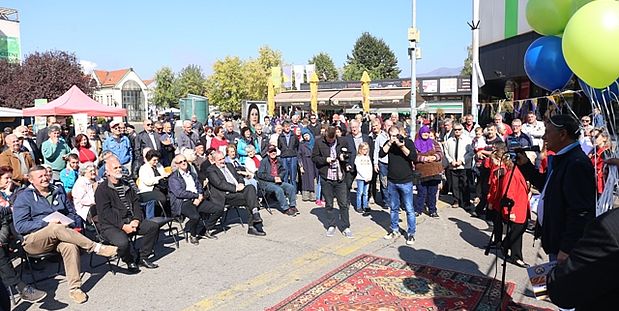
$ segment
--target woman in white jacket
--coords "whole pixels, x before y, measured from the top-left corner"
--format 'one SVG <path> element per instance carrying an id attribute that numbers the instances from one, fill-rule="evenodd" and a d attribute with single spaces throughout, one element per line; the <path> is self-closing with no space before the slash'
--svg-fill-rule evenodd
<path id="1" fill-rule="evenodd" d="M 165 182 L 160 182 L 169 176 L 165 171 L 163 166 L 159 162 L 161 155 L 157 150 L 153 150 L 149 148 L 145 148 L 143 151 L 145 152 L 145 163 L 139 168 L 137 184 L 139 191 L 139 197 L 141 202 L 146 203 L 146 219 L 154 218 L 154 204 L 156 200 L 163 204 L 167 201 L 166 194 L 160 191 L 158 187 L 164 187 Z"/>
<path id="2" fill-rule="evenodd" d="M 96 169 L 94 163 L 89 162 L 82 165 L 79 170 L 79 176 L 74 185 L 71 192 L 75 209 L 77 213 L 82 219 L 87 220 L 88 213 L 91 207 L 95 205 L 95 191 L 98 184 L 96 181 Z"/>

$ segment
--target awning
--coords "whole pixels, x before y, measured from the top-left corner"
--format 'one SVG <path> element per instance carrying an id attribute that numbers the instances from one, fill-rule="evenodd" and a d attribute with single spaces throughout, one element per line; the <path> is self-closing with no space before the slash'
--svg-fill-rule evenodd
<path id="1" fill-rule="evenodd" d="M 435 102 L 427 101 L 419 106 L 417 110 L 424 111 L 430 113 L 437 113 L 437 110 L 440 109 L 446 114 L 463 114 L 463 101 L 453 101 Z"/>
<path id="2" fill-rule="evenodd" d="M 310 103 L 310 91 L 291 91 L 289 92 L 284 92 L 280 93 L 275 96 L 275 103 L 286 103 L 290 104 L 299 103 Z M 332 97 L 340 91 L 336 90 L 319 90 L 317 96 L 319 104 L 328 102 L 330 99 Z"/>
<path id="3" fill-rule="evenodd" d="M 383 89 L 370 89 L 370 101 L 397 101 L 404 100 L 406 96 L 410 96 L 410 88 L 387 88 Z M 362 98 L 361 89 L 350 89 L 348 90 L 342 90 L 330 99 L 334 102 L 361 102 Z"/>

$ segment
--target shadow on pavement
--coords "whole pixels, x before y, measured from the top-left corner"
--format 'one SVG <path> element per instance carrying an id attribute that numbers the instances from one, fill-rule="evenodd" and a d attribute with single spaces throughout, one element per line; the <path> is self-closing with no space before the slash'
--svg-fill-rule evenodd
<path id="1" fill-rule="evenodd" d="M 460 230 L 460 235 L 462 239 L 471 245 L 478 248 L 485 249 L 486 246 L 490 237 L 490 235 L 478 228 L 474 226 L 469 223 L 456 218 L 450 217 L 448 219 L 456 224 Z"/>

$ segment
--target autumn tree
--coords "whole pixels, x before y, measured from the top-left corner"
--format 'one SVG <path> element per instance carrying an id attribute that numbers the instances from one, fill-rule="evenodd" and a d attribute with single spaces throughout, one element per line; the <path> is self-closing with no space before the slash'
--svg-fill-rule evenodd
<path id="1" fill-rule="evenodd" d="M 464 65 L 462 69 L 460 74 L 463 76 L 468 76 L 472 75 L 472 48 L 473 47 L 469 46 L 467 48 L 467 57 L 464 61 Z"/>
<path id="2" fill-rule="evenodd" d="M 90 83 L 91 78 L 84 74 L 77 58 L 74 54 L 63 51 L 47 51 L 45 52 L 36 52 L 27 56 L 21 65 L 3 63 L 0 68 L 0 88 L 0 104 L 5 107 L 10 107 L 19 109 L 34 106 L 34 99 L 43 98 L 53 100 L 64 94 L 74 84 L 87 94 L 91 94 L 93 89 Z"/>
<path id="3" fill-rule="evenodd" d="M 188 94 L 203 95 L 205 94 L 204 84 L 205 86 L 205 78 L 203 73 L 200 67 L 196 65 L 189 65 L 184 68 L 180 72 L 176 81 L 176 88 L 178 92 L 178 96 L 181 98 L 186 97 Z"/>
<path id="4" fill-rule="evenodd" d="M 213 72 L 206 80 L 204 86 L 206 90 L 206 95 L 212 105 L 218 106 L 221 111 L 228 112 L 240 112 L 241 105 L 241 101 L 247 98 L 247 88 L 245 83 L 246 79 L 244 75 L 243 61 L 238 57 L 233 57 L 229 56 L 224 59 L 216 61 L 213 67 Z"/>
<path id="5" fill-rule="evenodd" d="M 343 80 L 358 80 L 361 78 L 363 71 L 368 71 L 369 75 L 372 80 L 389 79 L 394 79 L 398 78 L 401 71 L 397 65 L 397 59 L 395 55 L 383 39 L 377 38 L 366 32 L 357 39 L 351 54 L 347 56 L 347 61 L 344 67 Z"/>
<path id="6" fill-rule="evenodd" d="M 175 75 L 171 68 L 167 67 L 164 67 L 157 71 L 154 78 L 156 86 L 154 90 L 153 98 L 152 100 L 154 105 L 166 108 L 173 106 L 178 103 L 179 99 L 178 91 L 175 79 Z"/>
<path id="7" fill-rule="evenodd" d="M 267 96 L 267 82 L 271 74 L 271 68 L 275 66 L 282 66 L 282 56 L 280 51 L 274 50 L 267 46 L 264 46 L 259 49 L 259 56 L 255 59 L 250 59 L 244 63 L 244 71 L 245 82 L 247 89 L 247 99 L 254 100 L 266 100 Z"/>
<path id="8" fill-rule="evenodd" d="M 331 57 L 326 53 L 322 52 L 313 56 L 308 62 L 310 64 L 314 64 L 316 68 L 316 72 L 320 81 L 334 81 L 338 79 L 338 72 Z"/>

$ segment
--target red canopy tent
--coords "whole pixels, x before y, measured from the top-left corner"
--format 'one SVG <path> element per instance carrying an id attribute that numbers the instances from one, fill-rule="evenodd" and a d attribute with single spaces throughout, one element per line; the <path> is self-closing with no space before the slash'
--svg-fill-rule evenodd
<path id="1" fill-rule="evenodd" d="M 77 86 L 73 85 L 68 91 L 58 98 L 41 107 L 36 107 L 23 109 L 23 116 L 42 116 L 65 115 L 70 115 L 84 113 L 90 116 L 114 117 L 127 115 L 126 109 L 106 106 L 94 100 L 80 90 Z"/>

